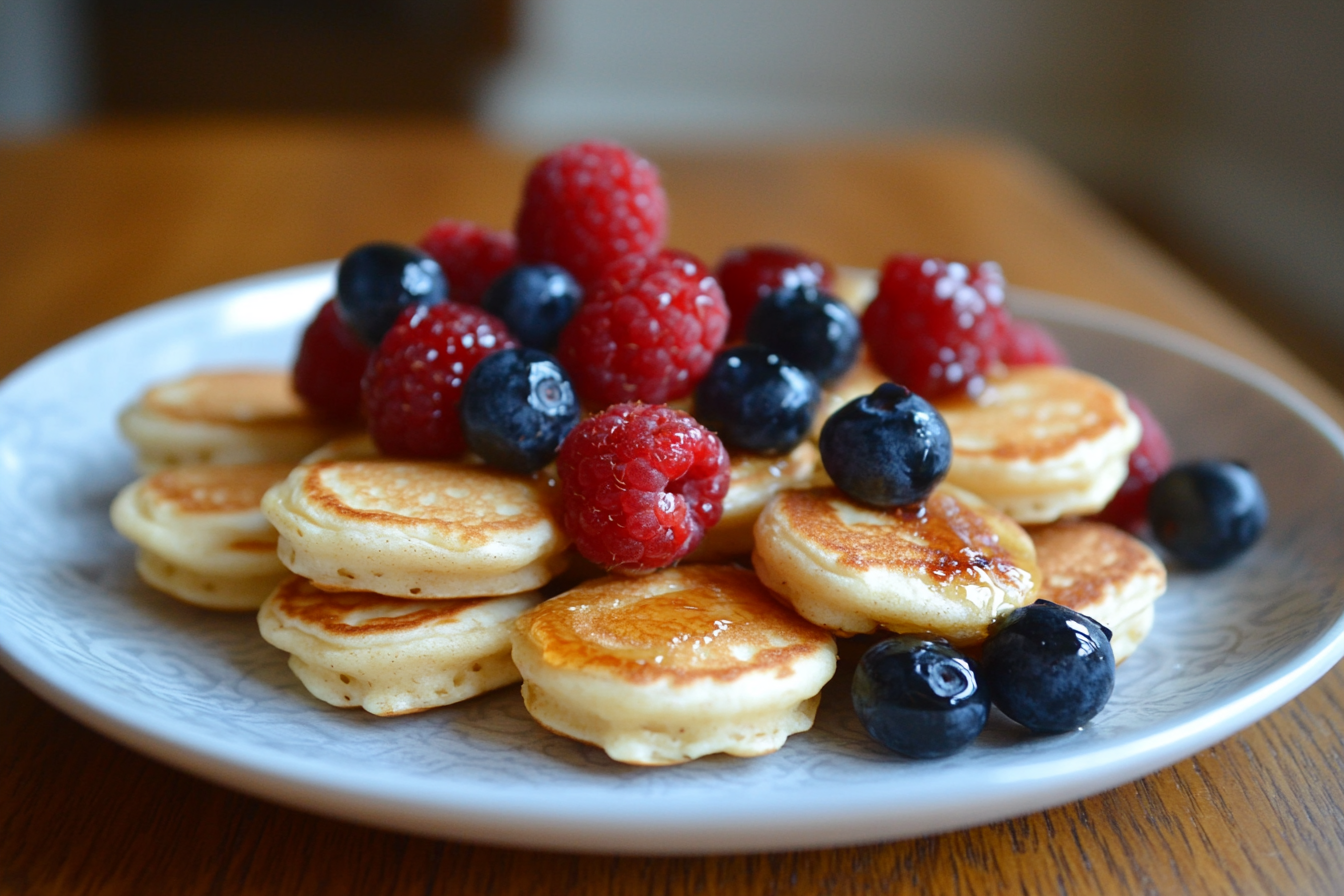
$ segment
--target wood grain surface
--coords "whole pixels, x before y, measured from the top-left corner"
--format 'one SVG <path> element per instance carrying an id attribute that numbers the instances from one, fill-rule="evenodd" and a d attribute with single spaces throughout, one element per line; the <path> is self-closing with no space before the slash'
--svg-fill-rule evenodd
<path id="1" fill-rule="evenodd" d="M 404 836 L 316 817 L 233 793 L 141 757 L 64 717 L 0 672 L 0 894 L 58 894 L 632 893 L 1339 893 L 1344 886 L 1344 678 L 1338 668 L 1299 698 L 1250 729 L 1178 765 L 1096 797 L 1019 819 L 936 837 L 826 851 L 700 858 L 579 856 L 497 849 Z M 492 146 L 468 132 L 431 122 L 204 121 L 110 123 L 43 143 L 0 145 L 0 370 L 8 371 L 57 341 L 138 306 L 218 281 L 330 257 L 372 238 L 412 241 L 436 218 L 451 215 L 508 227 L 530 154 Z M 729 246 L 765 240 L 797 243 L 838 262 L 872 266 L 894 249 L 999 260 L 1011 281 L 1136 311 L 1206 337 L 1276 372 L 1344 422 L 1344 404 L 1296 361 L 1090 198 L 1048 162 L 1009 142 L 931 137 L 855 144 L 691 152 L 644 148 L 662 168 L 673 209 L 672 243 L 714 260 Z"/>

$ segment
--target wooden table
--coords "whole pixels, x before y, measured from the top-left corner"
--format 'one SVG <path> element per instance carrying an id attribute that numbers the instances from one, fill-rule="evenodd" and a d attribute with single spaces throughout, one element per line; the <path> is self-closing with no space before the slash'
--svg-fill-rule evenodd
<path id="1" fill-rule="evenodd" d="M 1344 676 L 1338 668 L 1300 698 L 1247 731 L 1178 765 L 1116 790 L 1055 810 L 959 833 L 883 845 L 784 854 L 698 858 L 605 857 L 531 853 L 414 838 L 318 818 L 227 791 L 152 762 L 70 721 L 0 672 L 0 894 L 23 893 L 533 893 L 840 893 L 1339 892 L 1344 873 Z M 339 255 L 359 242 L 380 237 L 412 242 L 438 216 L 462 217 L 508 227 L 529 155 L 496 148 L 460 129 L 429 123 L 168 122 L 106 125 L 39 144 L 0 146 L 0 370 L 6 371 L 59 340 L 134 307 L 217 281 Z M 842 263 L 873 266 L 895 249 L 999 260 L 1013 282 L 1134 310 L 1218 342 L 1284 377 L 1344 422 L 1344 404 L 1289 356 L 1043 160 L 1013 144 L 931 138 L 815 148 L 658 153 L 673 208 L 672 243 L 714 260 L 729 246 L 767 240 L 795 243 Z"/>

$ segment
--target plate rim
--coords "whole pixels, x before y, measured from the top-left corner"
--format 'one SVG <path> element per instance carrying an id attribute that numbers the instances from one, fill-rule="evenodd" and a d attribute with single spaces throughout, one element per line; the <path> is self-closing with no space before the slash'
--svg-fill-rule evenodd
<path id="1" fill-rule="evenodd" d="M 524 790 L 500 791 L 479 783 L 405 788 L 406 776 L 378 774 L 333 784 L 334 763 L 294 756 L 268 746 L 228 747 L 173 720 L 100 705 L 82 677 L 51 666 L 0 627 L 0 664 L 37 695 L 94 730 L 170 766 L 260 798 L 336 818 L 419 834 L 526 848 L 653 854 L 700 854 L 840 846 L 934 833 L 1000 820 L 1082 798 L 1138 778 L 1199 752 L 1275 711 L 1319 679 L 1344 656 L 1344 611 L 1303 650 L 1208 710 L 1187 712 L 1170 725 L 1095 748 L 1062 769 L 1058 757 L 1035 757 L 1011 767 L 1020 786 L 1002 783 L 992 796 L 942 807 L 938 822 L 911 824 L 908 819 L 892 819 L 868 785 L 831 785 L 824 799 L 811 798 L 805 820 L 779 810 L 792 793 L 717 807 L 713 828 L 703 828 L 703 796 L 666 798 L 659 806 L 661 825 L 648 826 L 647 808 L 622 804 L 588 811 L 555 798 L 542 807 Z M 1327 414 L 1285 381 L 1234 353 L 1185 332 L 1137 314 L 1086 301 L 1019 287 L 1010 290 L 1010 303 L 1027 317 L 1100 329 L 1195 360 L 1269 396 L 1302 418 L 1344 458 L 1344 432 Z M 330 277 L 336 262 L 324 261 L 215 284 L 119 316 L 54 346 L 15 370 L 0 385 L 0 400 L 50 363 L 92 341 L 174 310 L 240 298 L 245 292 L 268 288 L 298 288 L 310 280 Z"/>

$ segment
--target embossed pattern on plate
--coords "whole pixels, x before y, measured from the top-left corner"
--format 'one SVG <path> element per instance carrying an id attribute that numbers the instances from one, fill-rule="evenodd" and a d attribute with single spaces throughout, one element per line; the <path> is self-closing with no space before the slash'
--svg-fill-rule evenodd
<path id="1" fill-rule="evenodd" d="M 1014 308 L 1051 326 L 1078 365 L 1140 394 L 1166 423 L 1180 456 L 1223 455 L 1249 461 L 1263 480 L 1272 506 L 1271 524 L 1262 542 L 1234 567 L 1209 574 L 1174 574 L 1152 635 L 1120 670 L 1113 702 L 1087 729 L 1060 737 L 1030 738 L 999 716 L 972 749 L 944 760 L 920 763 L 895 758 L 867 739 L 848 706 L 849 655 L 825 695 L 816 727 L 772 756 L 751 760 L 714 757 L 670 769 L 618 767 L 598 751 L 548 734 L 530 720 L 513 688 L 429 714 L 391 719 L 331 708 L 310 698 L 287 670 L 284 656 L 259 640 L 251 617 L 220 615 L 179 605 L 138 583 L 131 548 L 111 530 L 106 510 L 117 489 L 133 477 L 130 452 L 115 435 L 114 414 L 150 383 L 202 367 L 289 363 L 300 326 L 331 287 L 331 264 L 322 264 L 227 284 L 123 317 L 53 349 L 0 385 L 0 661 L 38 692 L 85 723 L 159 759 L 233 787 L 314 811 L 420 833 L 522 846 L 614 852 L 715 852 L 812 847 L 914 836 L 1029 812 L 1115 786 L 1185 757 L 1251 723 L 1303 690 L 1344 654 L 1344 437 L 1325 416 L 1267 373 L 1205 344 L 1133 317 L 1079 303 L 1017 291 Z"/>

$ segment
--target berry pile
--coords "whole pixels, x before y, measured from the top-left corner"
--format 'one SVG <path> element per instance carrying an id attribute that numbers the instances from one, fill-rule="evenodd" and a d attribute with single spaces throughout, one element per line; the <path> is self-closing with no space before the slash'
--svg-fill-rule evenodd
<path id="1" fill-rule="evenodd" d="M 953 450 L 947 424 L 929 401 L 954 394 L 978 398 L 1004 365 L 1067 365 L 1068 357 L 1045 328 L 1009 315 L 1000 267 L 912 255 L 892 255 L 881 269 L 876 295 L 860 318 L 831 292 L 836 277 L 827 261 L 775 244 L 728 251 L 713 273 L 694 255 L 665 247 L 668 205 L 655 167 L 627 148 L 603 141 L 568 145 L 539 160 L 528 175 L 512 233 L 450 218 L 431 226 L 415 248 L 385 242 L 361 245 L 341 260 L 334 299 L 322 306 L 304 334 L 294 370 L 294 387 L 320 417 L 337 422 L 364 420 L 380 452 L 402 457 L 453 458 L 470 451 L 500 470 L 527 475 L 557 465 L 564 527 L 581 555 L 611 571 L 635 573 L 665 567 L 686 557 L 721 517 L 731 474 L 727 448 L 767 455 L 787 455 L 812 431 L 824 391 L 843 380 L 864 351 L 891 381 L 833 412 L 817 436 L 823 466 L 835 485 L 855 500 L 880 508 L 923 502 L 949 471 Z M 1085 724 L 1106 703 L 1115 679 L 1109 631 L 1084 615 L 1040 601 L 998 620 L 977 661 L 924 637 L 898 636 L 867 651 L 852 682 L 854 708 L 873 737 L 907 757 L 938 757 L 953 753 L 978 737 L 992 704 L 1035 733 L 1060 732 Z M 1172 449 L 1160 424 L 1139 398 L 1128 399 L 1144 430 L 1124 485 L 1098 518 L 1137 533 L 1146 525 L 1171 555 L 1194 569 L 1223 565 L 1248 549 L 1266 525 L 1267 503 L 1253 475 L 1240 465 L 1208 461 L 1172 467 Z M 666 406 L 693 395 L 695 416 Z"/>

